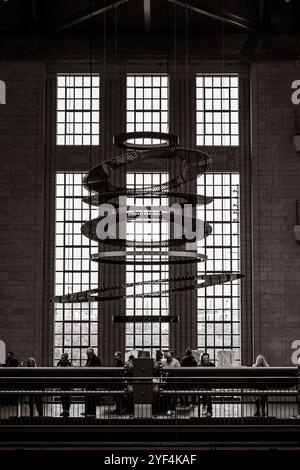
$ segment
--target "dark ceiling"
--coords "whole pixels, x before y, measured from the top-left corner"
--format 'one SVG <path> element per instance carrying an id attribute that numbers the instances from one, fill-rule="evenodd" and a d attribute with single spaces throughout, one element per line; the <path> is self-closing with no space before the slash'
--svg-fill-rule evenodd
<path id="1" fill-rule="evenodd" d="M 181 34 L 201 34 L 219 32 L 227 32 L 294 33 L 300 31 L 300 0 L 150 0 L 0 0 L 0 28 L 2 32 L 13 33 L 38 33 L 55 32 L 59 34 L 65 31 L 72 30 L 72 34 L 94 31 L 100 32 L 105 28 L 106 32 L 115 35 L 122 33 L 130 34 L 135 33 L 156 34 L 174 32 Z"/>
<path id="2" fill-rule="evenodd" d="M 113 57 L 144 56 L 150 55 L 169 57 L 171 53 L 176 57 L 187 55 L 211 59 L 222 57 L 231 60 L 243 60 L 281 58 L 300 59 L 300 0 L 0 0 L 0 59 L 21 58 L 50 58 L 62 60 L 69 56 L 85 59 L 89 54 L 99 58 L 101 54 Z"/>

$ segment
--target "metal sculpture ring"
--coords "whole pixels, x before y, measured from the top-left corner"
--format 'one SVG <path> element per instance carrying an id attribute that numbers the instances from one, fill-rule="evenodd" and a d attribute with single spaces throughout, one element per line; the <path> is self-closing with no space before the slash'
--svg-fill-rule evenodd
<path id="1" fill-rule="evenodd" d="M 143 150 L 151 148 L 156 148 L 175 147 L 178 145 L 179 141 L 178 137 L 174 134 L 158 132 L 143 131 L 139 132 L 134 132 L 124 133 L 116 135 L 113 139 L 113 143 L 122 148 L 133 149 L 139 149 Z M 147 139 L 164 141 L 160 143 L 155 143 L 149 144 L 145 143 L 129 142 L 130 140 L 134 140 L 136 139 Z"/>
<path id="2" fill-rule="evenodd" d="M 116 170 L 119 170 L 131 164 L 151 159 L 155 159 L 171 161 L 173 163 L 175 159 L 178 165 L 182 167 L 179 171 L 177 176 L 164 183 L 145 187 L 147 191 L 159 191 L 168 190 L 179 186 L 192 180 L 199 175 L 205 173 L 209 168 L 211 164 L 211 159 L 209 155 L 197 149 L 192 149 L 176 147 L 166 147 L 166 148 L 142 150 L 132 150 L 105 161 L 93 167 L 83 178 L 83 185 L 87 190 L 102 193 L 113 191 L 127 190 L 126 188 L 115 186 L 112 180 Z"/>
<path id="3" fill-rule="evenodd" d="M 120 196 L 133 197 L 138 197 L 142 198 L 147 197 L 169 197 L 179 199 L 185 202 L 196 205 L 205 205 L 209 204 L 213 201 L 213 197 L 199 195 L 194 193 L 183 192 L 173 191 L 164 191 L 142 190 L 136 190 L 124 189 L 122 190 L 114 191 L 110 191 L 97 194 L 93 194 L 90 196 L 84 196 L 82 199 L 83 202 L 89 205 L 98 206 L 102 204 L 113 200 Z"/>
<path id="4" fill-rule="evenodd" d="M 187 203 L 194 207 L 211 203 L 213 198 L 179 190 L 182 185 L 188 183 L 207 171 L 211 164 L 211 157 L 200 150 L 178 147 L 178 138 L 174 134 L 155 132 L 136 132 L 116 135 L 113 142 L 127 151 L 92 167 L 83 178 L 83 186 L 94 194 L 84 197 L 81 201 L 93 206 L 107 205 L 99 209 L 98 217 L 83 224 L 81 231 L 86 237 L 99 243 L 99 253 L 91 254 L 91 260 L 102 263 L 121 265 L 139 265 L 139 272 L 152 272 L 150 266 L 180 264 L 185 265 L 205 261 L 208 256 L 196 252 L 197 227 L 201 229 L 201 240 L 211 234 L 212 228 L 208 223 L 197 220 L 192 211 L 188 218 L 186 225 L 196 231 L 194 238 L 190 240 L 191 230 L 180 232 L 180 237 L 175 231 L 176 226 L 183 228 L 183 219 L 169 219 L 171 230 L 165 238 L 156 241 L 128 239 L 118 232 L 118 237 L 109 238 L 102 226 L 104 222 L 119 228 L 122 213 L 126 224 L 142 214 L 142 220 L 147 219 L 147 206 L 145 213 L 140 209 L 140 213 L 127 207 L 128 203 L 121 200 L 121 196 L 132 198 L 170 198 L 170 203 L 175 200 L 178 206 Z M 55 297 L 55 302 L 101 302 L 131 298 L 146 298 L 166 296 L 173 292 L 182 292 L 221 284 L 243 278 L 241 274 L 224 272 L 212 274 L 188 274 L 174 277 L 108 286 Z M 145 161 L 150 168 L 154 164 L 159 160 L 159 167 L 170 174 L 169 180 L 159 184 L 154 184 L 138 189 L 127 188 L 125 184 L 117 182 L 119 177 L 132 165 L 132 171 L 136 170 L 136 165 Z M 149 218 L 167 217 L 167 213 L 161 209 L 158 213 L 154 206 L 153 213 Z M 154 291 L 146 292 L 142 288 L 137 290 L 132 288 L 149 284 L 157 287 Z M 106 251 L 108 246 L 116 247 L 119 251 Z M 180 251 L 172 251 L 172 247 L 177 247 Z M 121 209 L 122 204 L 126 208 L 123 213 Z M 108 208 L 110 200 L 113 207 Z M 169 215 L 174 209 L 171 205 Z M 104 232 L 106 237 L 102 238 Z"/>
<path id="5" fill-rule="evenodd" d="M 91 255 L 90 259 L 100 263 L 129 265 L 134 263 L 139 265 L 166 264 L 177 264 L 197 262 L 201 262 L 206 260 L 208 256 L 192 251 L 193 252 L 185 251 L 173 251 L 165 250 L 167 251 L 144 250 L 142 251 L 111 251 L 95 253 Z M 141 258 L 139 257 L 147 258 L 141 260 L 135 258 Z M 178 259 L 170 259 L 168 258 L 180 258 Z M 149 256 L 151 260 L 148 259 Z"/>
<path id="6" fill-rule="evenodd" d="M 148 297 L 156 297 L 162 295 L 167 295 L 171 292 L 176 292 L 208 287 L 238 280 L 244 277 L 244 275 L 236 273 L 228 273 L 224 272 L 219 274 L 201 275 L 186 275 L 179 277 L 174 277 L 150 281 L 145 281 L 141 282 L 116 285 L 105 286 L 101 288 L 87 290 L 75 293 L 66 294 L 62 296 L 56 296 L 53 301 L 59 303 L 99 302 L 113 300 L 118 300 L 126 298 L 139 297 L 145 298 Z M 145 285 L 152 285 L 167 284 L 172 281 L 173 282 L 189 282 L 189 284 L 164 290 L 159 289 L 158 291 L 147 293 L 126 293 L 101 296 L 94 294 L 100 294 L 108 291 L 124 289 Z M 197 283 L 197 280 L 202 282 Z"/>

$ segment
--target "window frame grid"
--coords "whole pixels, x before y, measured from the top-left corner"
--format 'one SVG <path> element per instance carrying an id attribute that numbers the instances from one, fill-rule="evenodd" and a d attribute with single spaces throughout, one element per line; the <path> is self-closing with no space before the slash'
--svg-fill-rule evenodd
<path id="1" fill-rule="evenodd" d="M 157 322 L 151 323 L 134 322 L 126 324 L 125 339 L 125 348 L 126 352 L 133 350 L 140 350 L 149 351 L 151 356 L 155 358 L 155 351 L 158 349 L 168 350 L 169 346 L 170 327 L 168 323 L 161 323 Z M 130 258 L 133 262 L 126 266 L 126 283 L 129 275 L 129 281 L 134 283 L 133 288 L 126 289 L 127 293 L 132 291 L 134 295 L 141 292 L 145 293 L 145 286 L 136 286 L 136 282 L 146 281 L 145 279 L 154 280 L 160 277 L 168 277 L 168 265 L 147 265 L 137 266 L 133 264 L 137 257 L 135 256 Z M 153 298 L 138 298 L 126 299 L 126 315 L 134 315 L 135 318 L 140 315 L 169 315 L 169 296 L 160 296 Z M 163 177 L 168 175 L 160 172 L 136 172 L 127 174 L 127 188 L 139 188 L 163 182 Z M 149 201 L 156 201 L 161 205 L 165 205 L 169 199 L 165 198 L 152 196 L 152 197 L 141 198 L 131 197 L 127 199 L 127 205 L 131 207 L 136 206 L 133 202 L 137 199 L 142 199 L 143 205 L 147 206 Z M 133 235 L 139 234 L 141 241 L 145 236 L 145 226 L 148 222 L 137 221 L 133 221 L 134 226 Z M 162 230 L 162 220 L 153 223 L 159 224 L 159 237 L 161 240 L 162 235 L 169 236 L 168 230 Z M 142 260 L 147 259 L 147 261 L 153 259 L 153 256 L 141 255 L 137 259 Z M 150 345 L 145 344 L 145 335 L 150 337 Z M 146 291 L 156 292 L 159 288 L 159 285 Z M 151 176 L 151 182 L 145 182 L 145 175 Z M 136 229 L 137 223 L 142 225 L 142 232 Z M 159 175 L 159 180 L 154 183 L 153 178 L 154 175 Z M 133 177 L 133 184 L 128 183 L 128 176 Z M 137 178 L 142 177 L 142 184 L 137 184 Z M 158 343 L 153 342 L 153 337 L 158 337 Z M 164 284 L 164 289 L 167 289 L 168 284 Z M 141 343 L 137 340 L 140 335 Z M 144 250 L 136 249 L 136 252 Z M 150 235 L 154 234 L 152 229 Z"/>
<path id="2" fill-rule="evenodd" d="M 69 74 L 57 73 L 56 88 L 57 92 L 56 101 L 56 145 L 61 146 L 96 146 L 100 145 L 100 75 L 96 73 L 91 74 L 87 73 Z M 76 85 L 75 79 L 79 77 L 82 81 L 82 85 Z M 85 85 L 85 78 L 90 78 L 90 85 Z M 76 97 L 76 90 L 81 90 L 81 97 Z M 76 126 L 81 126 L 81 132 L 76 132 Z M 89 90 L 89 97 L 85 97 L 85 90 Z M 81 101 L 81 107 L 77 109 L 76 103 Z M 89 132 L 85 132 L 84 126 L 89 126 Z M 64 85 L 59 83 L 61 78 L 64 78 Z M 63 97 L 60 96 L 60 90 L 64 90 Z M 95 90 L 97 90 L 96 97 L 92 97 Z M 61 121 L 60 113 L 64 114 L 64 117 Z M 89 107 L 85 108 L 87 100 L 89 103 Z M 79 118 L 81 115 L 81 120 L 77 121 L 77 113 Z M 60 127 L 63 127 L 63 131 L 59 133 Z M 61 109 L 62 101 L 64 105 Z M 69 108 L 70 103 L 73 105 Z M 69 98 L 68 94 L 72 95 Z"/>
<path id="3" fill-rule="evenodd" d="M 82 185 L 83 173 L 71 172 L 57 172 L 56 177 L 56 229 L 55 252 L 55 295 L 61 295 L 67 292 L 79 291 L 98 286 L 98 266 L 90 260 L 90 249 L 97 246 L 96 242 L 90 241 L 79 232 L 75 233 L 75 224 L 82 225 L 83 219 L 87 219 L 84 215 L 88 212 L 89 219 L 98 214 L 96 210 L 82 202 L 82 197 L 86 192 Z M 85 351 L 88 346 L 92 346 L 96 351 L 98 344 L 98 307 L 90 303 L 66 304 L 56 304 L 54 314 L 54 366 L 59 359 L 62 352 L 68 352 L 73 365 L 84 365 L 86 360 Z M 79 210 L 81 214 L 80 221 L 76 217 L 70 219 L 70 212 L 72 215 Z M 81 200 L 80 209 L 75 209 L 75 200 Z M 83 261 L 88 261 L 88 269 L 83 269 Z M 75 259 L 75 252 L 80 249 L 80 257 Z M 88 251 L 88 258 L 83 258 L 83 250 Z M 60 211 L 63 212 L 63 222 L 58 216 Z M 75 183 L 78 174 L 81 179 L 81 183 Z M 75 243 L 75 237 L 80 237 L 81 243 Z M 58 227 L 58 223 L 63 225 L 62 234 Z M 59 249 L 62 253 L 61 258 L 57 256 Z M 73 357 L 76 350 L 80 357 Z M 74 275 L 79 280 L 79 282 L 75 282 Z M 59 275 L 62 280 L 56 282 Z M 83 341 L 83 337 L 87 337 L 87 341 Z M 62 264 L 62 270 L 58 268 Z M 85 282 L 88 277 L 88 283 Z M 60 343 L 57 342 L 60 337 Z"/>
<path id="4" fill-rule="evenodd" d="M 211 219 L 206 215 L 209 210 L 209 206 L 203 206 L 202 213 L 198 206 L 197 212 L 200 217 L 212 225 L 213 230 L 212 234 L 204 239 L 202 244 L 198 242 L 198 251 L 206 253 L 208 248 L 212 251 L 218 249 L 222 249 L 222 257 L 218 264 L 216 258 L 209 259 L 205 262 L 198 265 L 198 271 L 209 274 L 227 271 L 240 272 L 240 223 L 239 218 L 233 221 L 233 213 L 239 214 L 239 203 L 240 199 L 239 190 L 239 173 L 215 172 L 217 173 L 208 173 L 199 177 L 197 183 L 198 194 L 204 194 L 213 196 L 215 200 L 221 201 L 221 209 L 213 207 L 212 211 L 214 215 L 219 210 L 223 215 L 224 207 L 224 199 L 229 200 L 230 213 L 230 217 L 229 221 Z M 241 330 L 240 325 L 241 317 L 240 306 L 241 302 L 240 287 L 240 280 L 231 283 L 227 283 L 202 289 L 198 289 L 197 296 L 197 328 L 198 348 L 209 352 L 212 359 L 215 361 L 218 350 L 236 350 L 236 364 L 240 364 L 241 344 Z M 219 234 L 214 233 L 214 227 L 217 223 L 222 227 L 221 236 L 228 237 L 228 234 L 223 232 L 224 224 L 230 224 L 230 245 L 224 243 L 220 245 L 215 243 L 215 237 L 220 237 Z M 224 261 L 224 250 L 229 250 L 230 254 L 230 265 L 225 270 Z M 215 196 L 215 187 L 218 186 L 222 188 L 221 196 Z M 217 185 L 214 182 L 216 176 L 221 177 L 222 183 Z M 223 184 L 223 176 L 229 176 L 229 184 Z M 229 187 L 229 195 L 224 197 L 223 193 L 226 186 Z M 221 310 L 221 319 L 216 319 L 216 310 Z M 221 332 L 216 333 L 217 325 L 222 325 Z M 238 269 L 233 269 L 232 262 L 236 261 Z M 221 335 L 221 344 L 217 344 L 216 338 Z M 230 307 L 226 308 L 226 299 L 230 299 Z M 238 183 L 232 183 L 233 176 L 237 177 Z M 233 245 L 233 236 L 237 236 L 237 243 Z M 207 180 L 212 177 L 213 184 L 207 184 Z M 237 224 L 238 232 L 234 235 L 235 225 L 233 224 Z M 208 185 L 213 189 L 212 193 L 207 191 Z M 208 337 L 213 337 L 213 342 L 209 344 Z M 232 255 L 236 249 L 238 253 L 236 258 Z M 234 209 L 233 199 L 237 202 L 236 208 Z M 217 269 L 220 262 L 222 261 L 221 269 Z M 233 197 L 233 191 L 237 191 L 236 197 Z M 225 331 L 228 324 L 230 332 Z M 200 179 L 203 178 L 203 183 L 199 184 Z M 208 263 L 210 263 L 210 269 L 206 268 Z M 230 311 L 229 319 L 225 318 Z M 209 243 L 211 238 L 213 243 Z M 217 301 L 221 299 L 221 303 Z"/>
<path id="5" fill-rule="evenodd" d="M 239 103 L 239 74 L 226 74 L 209 73 L 205 74 L 196 74 L 196 146 L 214 146 L 221 147 L 225 146 L 238 147 L 240 143 Z M 220 101 L 220 108 L 215 110 L 214 106 L 216 100 Z M 220 125 L 220 132 L 216 134 L 213 127 L 217 125 Z M 211 87 L 205 85 L 206 79 L 212 79 Z M 216 90 L 220 90 L 220 96 L 217 100 L 214 96 Z M 223 109 L 223 102 L 228 100 L 228 109 Z M 229 79 L 229 86 L 223 85 L 223 79 Z M 215 121 L 216 113 L 220 113 L 220 122 Z M 237 85 L 231 85 L 232 79 L 237 79 Z M 223 126 L 228 125 L 228 132 L 223 132 Z M 211 121 L 207 121 L 207 114 L 212 114 Z M 215 81 L 220 79 L 220 86 L 214 85 Z M 203 120 L 198 120 L 198 113 L 203 115 Z M 212 126 L 210 133 L 206 132 L 207 126 Z M 233 90 L 237 90 L 237 97 L 232 96 Z M 224 121 L 225 113 L 228 113 L 228 121 Z M 228 88 L 228 97 L 222 95 Z M 211 90 L 211 96 L 206 96 L 207 90 Z M 211 101 L 211 109 L 207 108 L 208 101 Z M 236 109 L 232 108 L 234 102 L 238 103 Z M 237 126 L 237 132 L 233 133 L 233 126 Z M 233 121 L 233 113 L 237 115 Z M 202 101 L 203 106 L 199 108 Z M 202 125 L 202 133 L 200 130 Z"/>
<path id="6" fill-rule="evenodd" d="M 140 74 L 128 73 L 126 79 L 126 126 L 127 132 L 149 131 L 150 132 L 160 132 L 169 133 L 169 78 L 167 74 Z M 142 145 L 157 144 L 163 142 L 159 139 L 132 139 L 133 143 Z M 145 102 L 150 100 L 152 104 L 150 108 L 151 109 L 145 108 Z M 159 105 L 158 109 L 153 109 L 153 105 L 154 101 L 159 101 Z M 137 101 L 139 100 L 143 102 L 143 106 L 139 109 L 137 107 Z M 157 88 L 159 91 L 159 97 L 152 96 Z M 151 90 L 150 97 L 145 97 L 145 91 Z M 159 85 L 153 85 L 154 79 L 159 79 Z M 146 114 L 151 116 L 150 122 L 145 120 Z M 138 98 L 137 93 L 142 89 L 142 96 Z M 157 120 L 154 120 L 154 112 L 159 115 Z M 143 85 L 137 84 L 137 80 L 143 80 Z M 151 84 L 145 86 L 146 80 L 150 80 Z M 162 79 L 166 78 L 166 84 L 162 84 Z M 133 90 L 133 96 L 128 96 L 131 90 Z M 130 80 L 133 80 L 133 85 L 129 84 Z M 130 103 L 133 103 L 133 108 L 129 107 Z M 164 94 L 164 90 L 166 90 L 166 96 L 161 96 Z M 166 105 L 166 109 L 164 109 L 163 105 Z M 141 113 L 141 121 L 140 116 L 137 115 Z M 129 116 L 132 112 L 133 116 Z"/>

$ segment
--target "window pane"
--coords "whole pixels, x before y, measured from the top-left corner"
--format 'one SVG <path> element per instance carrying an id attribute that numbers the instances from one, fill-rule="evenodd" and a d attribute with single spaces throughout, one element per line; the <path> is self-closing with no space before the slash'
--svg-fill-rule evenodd
<path id="1" fill-rule="evenodd" d="M 157 218 L 149 219 L 147 206 L 168 206 L 168 197 L 154 197 L 148 198 L 128 198 L 127 203 L 131 208 L 132 214 L 136 205 L 140 216 L 127 223 L 127 239 L 139 241 L 160 241 L 168 239 L 168 225 L 162 220 Z M 168 265 L 155 264 L 147 265 L 142 262 L 154 259 L 144 253 L 143 248 L 135 247 L 135 256 L 130 258 L 133 263 L 126 266 L 126 282 L 135 284 L 125 290 L 127 295 L 135 295 L 154 294 L 159 291 L 168 289 L 168 284 L 146 284 L 146 282 L 168 277 Z M 126 351 L 137 349 L 150 350 L 154 358 L 156 349 L 165 349 L 169 347 L 169 323 L 143 323 L 127 324 Z M 126 298 L 126 314 L 135 316 L 142 315 L 169 315 L 169 299 L 168 294 L 156 296 Z M 157 184 L 161 184 L 168 179 L 168 175 L 164 173 L 127 173 L 127 189 L 139 189 Z M 142 265 L 137 265 L 134 261 L 140 261 Z M 141 207 L 145 206 L 145 212 Z"/>
<path id="2" fill-rule="evenodd" d="M 211 194 L 214 198 L 213 202 L 206 206 L 199 206 L 197 210 L 198 217 L 212 225 L 213 231 L 206 239 L 198 244 L 199 252 L 204 253 L 209 257 L 205 263 L 198 263 L 198 272 L 210 274 L 227 271 L 239 273 L 240 267 L 239 216 L 239 173 L 208 173 L 198 177 L 198 194 Z M 239 339 L 240 307 L 240 280 L 235 282 L 198 289 L 198 348 L 203 349 L 210 348 L 214 361 L 218 356 L 218 350 L 236 350 L 235 363 L 240 364 L 240 343 Z"/>
<path id="3" fill-rule="evenodd" d="M 56 141 L 57 145 L 99 145 L 99 129 L 100 119 L 99 106 L 100 82 L 98 76 L 84 75 L 57 75 L 57 137 Z M 92 123 L 98 126 L 92 132 L 90 124 Z"/>
<path id="4" fill-rule="evenodd" d="M 140 131 L 163 132 L 168 132 L 169 127 L 168 123 L 169 119 L 168 114 L 168 77 L 160 75 L 127 75 L 127 132 Z M 159 143 L 160 141 L 155 142 L 152 140 L 146 141 L 146 139 L 135 139 L 133 143 L 142 144 L 150 144 Z"/>
<path id="5" fill-rule="evenodd" d="M 212 75 L 198 75 L 196 78 L 196 145 L 201 146 L 238 146 L 239 142 L 238 97 L 239 99 L 238 75 L 222 75 L 218 76 Z"/>
<path id="6" fill-rule="evenodd" d="M 81 234 L 81 220 L 91 219 L 98 216 L 97 208 L 85 204 L 82 200 L 85 191 L 82 185 L 83 174 L 73 173 L 57 173 L 56 182 L 56 260 L 55 283 L 55 295 L 59 295 L 98 287 L 98 264 L 90 261 L 90 250 L 95 244 Z M 78 351 L 82 350 L 81 357 L 81 362 L 73 364 L 85 365 L 85 349 L 87 345 L 97 346 L 98 308 L 89 303 L 71 304 L 56 304 L 55 309 L 54 350 L 54 359 L 55 365 L 60 356 L 61 352 L 68 352 L 71 360 L 78 360 Z M 80 221 L 75 225 L 74 220 Z"/>

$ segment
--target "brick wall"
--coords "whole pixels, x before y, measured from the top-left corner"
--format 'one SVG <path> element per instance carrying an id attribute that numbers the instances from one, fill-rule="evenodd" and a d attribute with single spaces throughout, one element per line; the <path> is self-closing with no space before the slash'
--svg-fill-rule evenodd
<path id="1" fill-rule="evenodd" d="M 43 133 L 44 65 L 35 62 L 0 62 L 0 79 L 6 81 L 7 104 L 0 106 L 0 229 L 0 339 L 5 340 L 8 350 L 14 351 L 19 360 L 26 360 L 31 354 L 40 362 L 42 338 L 41 333 L 42 311 L 41 304 L 42 288 L 43 240 L 44 170 Z"/>
<path id="2" fill-rule="evenodd" d="M 254 322 L 255 354 L 261 353 L 265 355 L 272 365 L 291 365 L 291 344 L 294 339 L 300 339 L 300 246 L 296 244 L 293 233 L 293 226 L 296 222 L 295 200 L 300 198 L 300 155 L 295 152 L 292 142 L 294 131 L 294 113 L 297 107 L 291 103 L 291 82 L 300 78 L 300 64 L 295 62 L 270 63 L 252 64 L 251 71 L 253 124 L 252 179 L 253 205 L 253 278 Z"/>
<path id="3" fill-rule="evenodd" d="M 53 287 L 53 254 L 54 180 L 55 169 L 84 170 L 90 166 L 91 155 L 84 155 L 80 149 L 65 155 L 62 149 L 55 151 L 55 109 L 55 79 L 51 87 L 52 98 L 44 104 L 45 78 L 44 67 L 40 62 L 19 62 L 0 63 L 0 79 L 7 82 L 7 105 L 0 105 L 0 195 L 0 336 L 21 360 L 33 354 L 42 365 L 51 364 L 53 308 L 49 303 Z M 295 200 L 300 198 L 300 158 L 293 149 L 294 112 L 297 107 L 291 103 L 291 81 L 300 78 L 300 64 L 279 62 L 251 64 L 252 120 L 252 162 L 249 166 L 248 139 L 249 123 L 244 115 L 243 142 L 240 154 L 234 154 L 233 167 L 241 170 L 244 183 L 244 212 L 250 212 L 250 200 L 252 194 L 252 251 L 248 242 L 243 242 L 242 251 L 246 259 L 247 285 L 251 287 L 251 251 L 253 256 L 253 289 L 251 313 L 251 293 L 244 283 L 243 296 L 248 299 L 243 305 L 243 351 L 244 363 L 251 364 L 253 354 L 264 353 L 272 365 L 290 365 L 291 344 L 294 339 L 300 339 L 300 248 L 294 240 L 293 227 L 295 223 Z M 103 311 L 100 323 L 100 338 L 107 338 L 99 348 L 106 362 L 110 361 L 113 349 L 119 349 L 120 338 L 111 322 L 111 312 Z M 185 320 L 183 330 L 173 333 L 179 353 L 193 340 L 194 328 Z M 232 153 L 218 155 L 211 151 L 216 169 L 228 170 Z M 111 135 L 122 126 L 115 115 L 116 129 L 106 130 L 106 150 L 110 149 Z M 44 114 L 46 110 L 47 116 L 47 151 L 44 153 Z M 92 155 L 93 164 L 105 157 L 96 148 Z M 243 225 L 248 235 L 243 240 L 248 240 L 251 227 L 248 222 Z M 190 310 L 191 305 L 183 300 L 179 308 Z M 254 328 L 254 346 L 252 352 L 251 321 Z M 244 113 L 247 107 L 243 102 Z"/>

